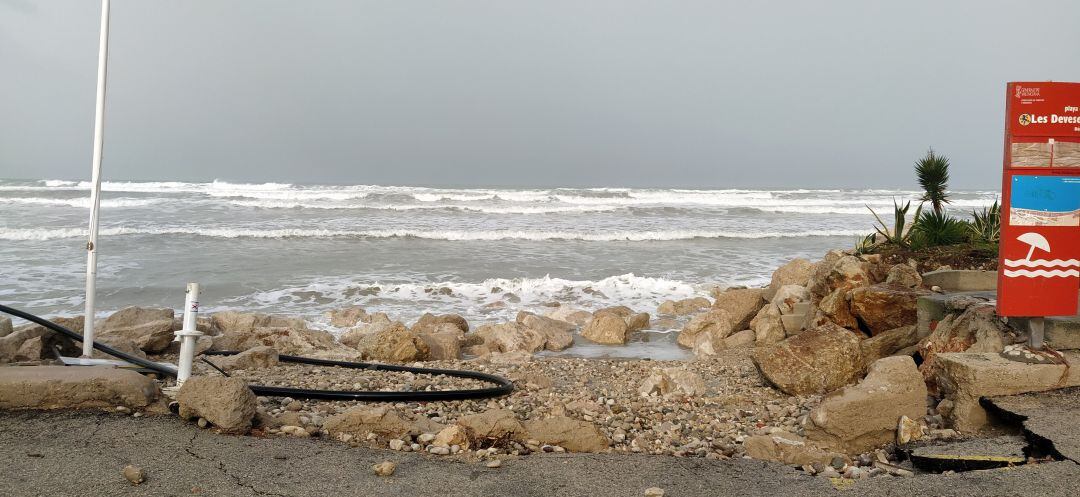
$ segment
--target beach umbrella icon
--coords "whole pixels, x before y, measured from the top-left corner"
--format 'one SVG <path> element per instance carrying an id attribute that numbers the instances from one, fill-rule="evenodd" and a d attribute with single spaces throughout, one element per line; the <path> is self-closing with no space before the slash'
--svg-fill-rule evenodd
<path id="1" fill-rule="evenodd" d="M 1050 245 L 1047 239 L 1041 234 L 1033 232 L 1028 232 L 1017 237 L 1017 240 L 1029 245 L 1030 249 L 1025 259 L 1026 260 L 1030 261 L 1033 254 L 1037 248 L 1050 253 Z"/>

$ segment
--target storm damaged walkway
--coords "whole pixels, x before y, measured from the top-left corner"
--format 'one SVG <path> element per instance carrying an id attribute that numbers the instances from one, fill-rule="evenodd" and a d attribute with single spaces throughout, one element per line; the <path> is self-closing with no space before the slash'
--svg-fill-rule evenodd
<path id="1" fill-rule="evenodd" d="M 1031 443 L 1054 456 L 1080 463 L 1080 386 L 1047 392 L 997 397 L 988 397 L 981 400 L 981 404 L 991 413 L 995 414 L 1007 422 L 1022 423 L 1025 434 Z"/>
<path id="2" fill-rule="evenodd" d="M 501 468 L 491 469 L 477 463 L 415 454 L 350 447 L 344 444 L 314 439 L 236 437 L 213 434 L 171 417 L 141 417 L 85 412 L 0 412 L 0 447 L 6 459 L 0 467 L 0 496 L 190 495 L 239 496 L 365 495 L 462 496 L 506 495 L 521 496 L 640 496 L 648 486 L 664 488 L 668 497 L 731 495 L 805 496 L 814 495 L 1072 495 L 1069 483 L 1080 480 L 1080 465 L 1067 461 L 1005 469 L 903 478 L 874 478 L 844 483 L 840 491 L 827 479 L 810 476 L 780 464 L 744 459 L 723 461 L 639 455 L 542 455 L 505 461 Z M 145 469 L 147 481 L 132 487 L 119 472 L 128 463 Z M 384 460 L 393 460 L 399 465 L 393 477 L 376 477 L 370 466 Z"/>

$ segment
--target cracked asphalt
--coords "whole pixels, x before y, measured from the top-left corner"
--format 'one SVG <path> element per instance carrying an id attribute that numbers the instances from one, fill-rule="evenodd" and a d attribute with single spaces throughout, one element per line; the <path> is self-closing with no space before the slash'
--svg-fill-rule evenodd
<path id="1" fill-rule="evenodd" d="M 320 439 L 234 437 L 215 434 L 169 416 L 135 417 L 97 412 L 0 412 L 0 495 L 7 496 L 309 496 L 359 495 L 456 496 L 635 496 L 654 486 L 666 489 L 666 497 L 735 495 L 746 496 L 874 495 L 879 496 L 923 495 L 990 496 L 1023 495 L 1076 495 L 1070 485 L 1080 480 L 1080 465 L 1067 461 L 999 470 L 970 472 L 951 475 L 923 475 L 913 478 L 877 478 L 859 481 L 840 491 L 826 479 L 810 476 L 782 465 L 752 460 L 712 461 L 661 456 L 544 454 L 516 460 L 506 460 L 500 469 L 488 469 L 479 462 L 355 447 Z M 130 485 L 119 472 L 128 463 L 144 468 L 148 480 L 139 486 Z M 387 459 L 399 464 L 394 477 L 375 477 L 370 466 Z"/>

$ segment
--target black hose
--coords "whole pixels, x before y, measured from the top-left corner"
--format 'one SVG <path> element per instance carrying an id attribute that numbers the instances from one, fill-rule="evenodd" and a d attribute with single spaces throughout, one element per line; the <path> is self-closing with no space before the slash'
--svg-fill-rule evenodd
<path id="1" fill-rule="evenodd" d="M 304 389 L 258 385 L 248 385 L 256 395 L 269 396 L 285 396 L 303 399 L 328 400 L 350 400 L 384 402 L 427 401 L 447 401 L 496 397 L 510 394 L 513 390 L 513 383 L 507 379 L 496 375 L 473 371 L 425 368 L 384 364 L 339 361 L 287 355 L 279 355 L 280 362 L 380 371 L 406 372 L 474 379 L 494 384 L 496 386 L 486 388 L 419 392 L 399 391 L 349 391 Z M 94 341 L 93 348 L 114 357 L 170 377 L 176 377 L 177 369 L 128 354 Z M 0 304 L 0 311 L 35 323 L 80 343 L 83 339 L 82 335 L 64 327 L 34 315 Z M 203 355 L 230 355 L 238 353 L 237 351 L 208 351 Z"/>

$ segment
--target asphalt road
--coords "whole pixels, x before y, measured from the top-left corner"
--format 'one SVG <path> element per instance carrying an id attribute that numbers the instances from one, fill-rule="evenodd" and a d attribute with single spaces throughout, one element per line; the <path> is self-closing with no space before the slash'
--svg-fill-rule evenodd
<path id="1" fill-rule="evenodd" d="M 490 469 L 479 463 L 441 457 L 350 447 L 340 443 L 316 439 L 232 437 L 214 434 L 169 416 L 135 418 L 121 415 L 86 412 L 0 412 L 0 496 L 248 496 L 252 495 L 299 496 L 399 495 L 412 497 L 433 496 L 559 496 L 622 497 L 643 495 L 644 489 L 655 486 L 665 488 L 667 497 L 738 495 L 776 497 L 822 495 L 936 496 L 1076 495 L 1074 485 L 1080 481 L 1080 465 L 1068 461 L 1002 470 L 970 472 L 951 475 L 923 475 L 912 478 L 877 478 L 859 481 L 845 490 L 837 490 L 827 479 L 810 476 L 782 465 L 751 460 L 715 461 L 658 456 L 549 454 L 504 461 L 502 468 Z M 132 487 L 119 472 L 128 463 L 144 468 L 148 481 Z M 399 463 L 393 477 L 376 477 L 369 467 L 385 459 Z"/>

